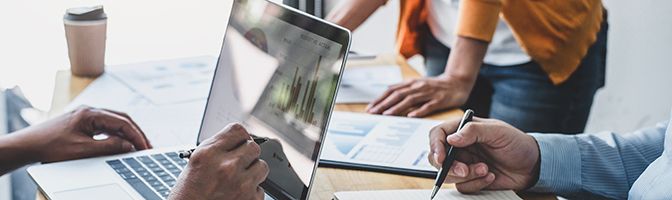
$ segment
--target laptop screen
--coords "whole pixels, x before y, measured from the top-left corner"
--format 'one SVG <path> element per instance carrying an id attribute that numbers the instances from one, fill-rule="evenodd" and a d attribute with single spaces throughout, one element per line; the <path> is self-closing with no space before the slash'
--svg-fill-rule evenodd
<path id="1" fill-rule="evenodd" d="M 267 142 L 261 144 L 262 150 L 261 158 L 267 162 L 271 169 L 267 180 L 261 185 L 271 196 L 281 199 L 303 199 L 307 196 L 308 190 L 316 165 L 321 144 L 332 108 L 338 83 L 344 62 L 344 56 L 349 46 L 349 32 L 265 0 L 236 0 L 234 4 L 215 73 L 198 140 L 199 143 L 215 134 L 231 122 L 240 122 L 255 136 L 270 138 Z"/>

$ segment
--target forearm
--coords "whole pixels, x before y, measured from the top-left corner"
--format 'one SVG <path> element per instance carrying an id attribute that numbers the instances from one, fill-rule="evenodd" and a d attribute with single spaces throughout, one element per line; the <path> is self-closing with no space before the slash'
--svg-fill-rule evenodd
<path id="1" fill-rule="evenodd" d="M 532 134 L 539 142 L 541 154 L 541 169 L 539 181 L 531 190 L 553 192 L 565 196 L 586 198 L 596 195 L 603 197 L 621 199 L 627 198 L 627 193 L 634 182 L 650 163 L 662 154 L 665 129 L 666 125 L 662 124 L 658 126 L 627 134 L 604 133 L 596 134 L 584 134 L 573 136 L 536 134 Z"/>
<path id="2" fill-rule="evenodd" d="M 2 175 L 10 172 L 25 165 L 27 165 L 38 161 L 36 158 L 35 153 L 31 150 L 31 146 L 27 144 L 24 136 L 21 132 L 26 130 L 23 130 L 16 133 L 11 134 L 6 136 L 0 137 L 0 175 Z"/>
<path id="3" fill-rule="evenodd" d="M 473 86 L 488 48 L 488 43 L 484 41 L 460 36 L 458 36 L 455 44 L 451 51 L 448 61 L 446 65 L 444 74 L 441 74 L 443 78 L 459 80 L 467 85 L 470 90 Z"/>
<path id="4" fill-rule="evenodd" d="M 385 4 L 388 0 L 344 0 L 339 3 L 326 17 L 327 20 L 333 22 L 353 31 L 357 28 L 372 14 L 381 6 Z"/>

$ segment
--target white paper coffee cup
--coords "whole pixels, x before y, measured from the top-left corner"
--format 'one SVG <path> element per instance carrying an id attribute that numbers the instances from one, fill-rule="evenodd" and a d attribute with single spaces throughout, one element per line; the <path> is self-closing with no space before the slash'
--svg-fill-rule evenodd
<path id="1" fill-rule="evenodd" d="M 104 72 L 107 21 L 107 17 L 102 6 L 96 6 L 92 7 L 88 7 L 72 8 L 68 9 L 64 17 L 65 32 L 68 46 L 68 51 L 71 67 L 71 73 L 77 76 L 92 77 L 96 77 L 100 75 Z"/>

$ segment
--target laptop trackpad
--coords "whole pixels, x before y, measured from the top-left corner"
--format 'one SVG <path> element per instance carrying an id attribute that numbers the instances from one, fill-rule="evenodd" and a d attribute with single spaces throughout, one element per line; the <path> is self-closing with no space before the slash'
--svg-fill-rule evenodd
<path id="1" fill-rule="evenodd" d="M 123 190 L 119 185 L 115 184 L 110 184 L 108 185 L 96 186 L 84 188 L 56 192 L 51 199 L 58 200 L 79 200 L 90 199 L 94 198 L 98 200 L 133 200 L 126 191 Z"/>

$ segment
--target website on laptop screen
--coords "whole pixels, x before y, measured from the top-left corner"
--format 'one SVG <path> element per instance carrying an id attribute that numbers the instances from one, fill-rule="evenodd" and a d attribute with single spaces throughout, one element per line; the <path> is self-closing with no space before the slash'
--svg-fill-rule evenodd
<path id="1" fill-rule="evenodd" d="M 232 122 L 241 122 L 252 135 L 270 138 L 268 142 L 262 143 L 262 158 L 272 167 L 264 188 L 268 191 L 270 187 L 281 188 L 282 192 L 294 198 L 302 198 L 307 194 L 307 190 L 317 158 L 317 154 L 333 101 L 343 60 L 342 57 L 347 47 L 294 25 L 288 21 L 287 11 L 263 0 L 252 0 L 248 1 L 235 1 L 205 112 L 199 137 L 199 143 L 213 135 Z"/>

